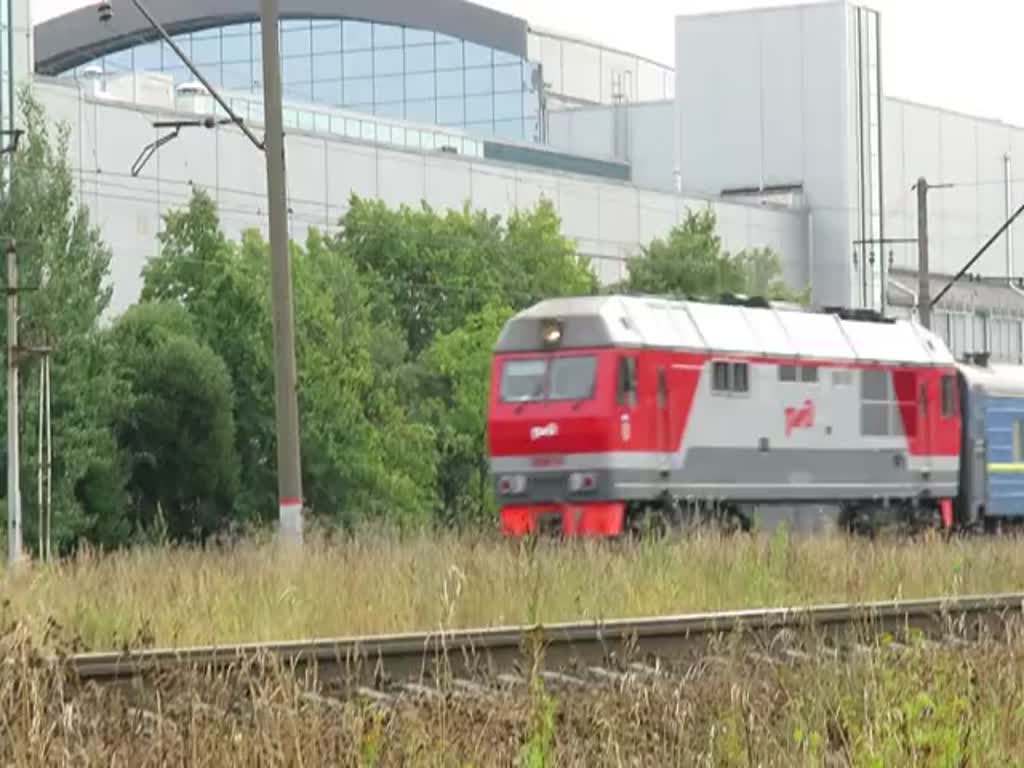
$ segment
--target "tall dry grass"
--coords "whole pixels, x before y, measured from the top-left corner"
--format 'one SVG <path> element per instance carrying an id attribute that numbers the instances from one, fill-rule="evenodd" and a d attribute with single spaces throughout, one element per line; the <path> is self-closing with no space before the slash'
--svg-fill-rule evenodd
<path id="1" fill-rule="evenodd" d="M 21 623 L 38 638 L 48 631 L 91 650 L 144 645 L 167 646 L 398 632 L 459 627 L 608 618 L 828 602 L 936 596 L 1024 589 L 1024 544 L 1014 539 L 982 539 L 966 541 L 870 542 L 842 538 L 760 537 L 710 538 L 630 544 L 541 544 L 537 549 L 480 536 L 447 534 L 407 536 L 368 534 L 333 542 L 311 538 L 300 556 L 254 540 L 222 549 L 143 549 L 105 556 L 87 554 L 53 566 L 33 565 L 0 579 L 0 620 Z"/>

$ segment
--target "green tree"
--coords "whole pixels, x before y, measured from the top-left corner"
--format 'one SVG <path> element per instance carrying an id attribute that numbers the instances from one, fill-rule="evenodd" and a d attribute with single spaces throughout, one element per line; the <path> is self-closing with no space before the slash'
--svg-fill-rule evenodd
<path id="1" fill-rule="evenodd" d="M 545 297 L 596 293 L 598 283 L 586 260 L 577 254 L 574 244 L 560 234 L 560 222 L 550 202 L 542 201 L 534 211 L 513 213 L 507 220 L 465 207 L 439 214 L 429 207 L 390 209 L 381 201 L 369 201 L 353 196 L 332 249 L 352 260 L 366 277 L 376 297 L 375 316 L 385 322 L 395 322 L 404 330 L 408 349 L 413 359 L 429 346 L 437 335 L 457 330 L 468 318 L 493 302 L 521 309 Z"/>
<path id="2" fill-rule="evenodd" d="M 424 365 L 430 378 L 431 395 L 425 400 L 424 408 L 435 427 L 441 459 L 438 488 L 444 519 L 450 522 L 482 521 L 492 519 L 495 507 L 489 483 L 486 437 L 487 409 L 490 389 L 493 346 L 503 326 L 513 313 L 507 306 L 490 305 L 471 317 L 460 328 L 436 338 L 424 356 Z"/>
<path id="3" fill-rule="evenodd" d="M 376 349 L 382 340 L 397 338 L 397 331 L 382 328 L 373 320 L 370 294 L 352 262 L 327 247 L 316 231 L 310 234 L 305 248 L 291 244 L 295 301 L 301 437 L 306 501 L 316 514 L 345 523 L 371 517 L 405 521 L 425 520 L 434 505 L 435 468 L 432 432 L 411 420 L 399 402 L 395 361 Z M 274 379 L 271 330 L 269 248 L 258 232 L 247 232 L 240 243 L 232 243 L 221 232 L 215 204 L 205 192 L 196 191 L 187 210 L 169 213 L 162 238 L 163 252 L 146 269 L 143 301 L 178 301 L 193 318 L 200 338 L 225 361 L 236 391 L 235 416 L 243 492 L 239 505 L 265 519 L 276 514 L 276 462 L 274 428 Z"/>
<path id="4" fill-rule="evenodd" d="M 241 491 L 236 503 L 239 509 L 257 517 L 269 520 L 277 506 L 272 354 L 269 297 L 269 265 L 264 262 L 262 240 L 257 233 L 246 233 L 241 243 L 230 242 L 222 233 L 215 203 L 204 191 L 197 190 L 186 209 L 167 212 L 164 229 L 160 234 L 161 254 L 145 266 L 141 303 L 168 301 L 180 303 L 188 312 L 199 340 L 207 344 L 226 364 L 233 386 L 237 453 L 241 467 Z"/>
<path id="5" fill-rule="evenodd" d="M 305 250 L 294 248 L 298 346 L 300 365 L 300 404 L 304 421 L 304 446 L 308 448 L 308 472 L 314 475 L 311 500 L 319 509 L 341 511 L 347 524 L 363 518 L 384 519 L 405 523 L 425 522 L 435 505 L 436 455 L 432 430 L 411 418 L 399 399 L 399 369 L 389 351 L 400 335 L 396 328 L 373 318 L 370 291 L 353 263 L 342 254 L 334 253 L 319 232 L 311 230 Z"/>
<path id="6" fill-rule="evenodd" d="M 791 289 L 784 280 L 782 263 L 779 255 L 766 247 L 739 252 L 734 258 L 738 265 L 742 280 L 738 292 L 745 295 L 765 297 L 773 300 L 790 302 L 806 305 L 810 303 L 811 296 L 809 285 L 799 291 Z"/>
<path id="7" fill-rule="evenodd" d="M 0 237 L 18 241 L 19 283 L 28 289 L 21 296 L 19 331 L 24 345 L 52 345 L 53 495 L 52 499 L 54 546 L 65 549 L 84 537 L 102 544 L 118 544 L 125 530 L 125 467 L 111 429 L 127 398 L 126 386 L 116 377 L 112 347 L 98 332 L 100 321 L 109 304 L 111 290 L 107 281 L 111 255 L 91 222 L 87 208 L 76 202 L 72 173 L 67 160 L 68 128 L 63 124 L 54 127 L 29 89 L 23 88 L 19 100 L 19 124 L 26 132 L 11 162 L 11 183 L 0 201 Z M 37 503 L 35 478 L 37 446 L 38 392 L 38 363 L 30 358 L 21 367 L 22 487 L 26 543 L 35 541 Z"/>
<path id="8" fill-rule="evenodd" d="M 330 245 L 339 258 L 355 263 L 371 291 L 374 317 L 385 335 L 396 326 L 402 331 L 402 342 L 388 336 L 380 346 L 390 349 L 390 364 L 401 366 L 400 391 L 408 409 L 433 428 L 436 439 L 439 518 L 446 522 L 474 520 L 491 512 L 487 474 L 485 433 L 491 354 L 499 331 L 511 313 L 549 297 L 596 294 L 599 284 L 586 259 L 579 257 L 574 243 L 561 234 L 561 223 L 551 203 L 544 200 L 531 211 L 516 211 L 506 219 L 465 208 L 440 214 L 427 207 L 390 209 L 381 202 L 352 198 L 340 232 Z"/>
<path id="9" fill-rule="evenodd" d="M 131 406 L 124 411 L 116 428 L 120 446 L 130 465 L 129 489 L 133 530 L 142 532 L 160 528 L 174 540 L 201 540 L 223 529 L 234 518 L 234 503 L 239 481 L 239 464 L 235 446 L 234 406 L 231 381 L 225 364 L 209 347 L 197 341 L 190 317 L 179 304 L 151 303 L 133 307 L 119 319 L 111 331 L 122 376 L 129 384 L 132 395 Z"/>
<path id="10" fill-rule="evenodd" d="M 689 211 L 684 222 L 672 229 L 667 238 L 654 239 L 639 255 L 628 262 L 628 279 L 616 289 L 631 293 L 703 297 L 716 297 L 726 293 L 764 296 L 769 299 L 807 302 L 807 292 L 794 292 L 787 287 L 782 277 L 781 259 L 769 249 L 755 249 L 732 256 L 723 249 L 721 239 L 717 233 L 717 219 L 711 208 L 695 212 Z"/>

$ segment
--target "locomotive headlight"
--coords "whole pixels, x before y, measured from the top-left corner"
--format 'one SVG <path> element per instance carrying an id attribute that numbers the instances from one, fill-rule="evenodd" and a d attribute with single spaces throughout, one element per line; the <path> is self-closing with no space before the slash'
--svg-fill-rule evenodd
<path id="1" fill-rule="evenodd" d="M 569 489 L 571 493 L 584 493 L 594 491 L 597 486 L 597 480 L 595 475 L 591 473 L 572 473 L 569 478 Z"/>
<path id="2" fill-rule="evenodd" d="M 562 336 L 562 327 L 558 320 L 545 320 L 542 329 L 542 337 L 543 341 L 546 346 L 555 346 L 560 343 Z"/>
<path id="3" fill-rule="evenodd" d="M 527 482 L 525 477 L 521 475 L 505 476 L 500 478 L 498 485 L 499 494 L 507 496 L 524 494 L 526 490 Z"/>

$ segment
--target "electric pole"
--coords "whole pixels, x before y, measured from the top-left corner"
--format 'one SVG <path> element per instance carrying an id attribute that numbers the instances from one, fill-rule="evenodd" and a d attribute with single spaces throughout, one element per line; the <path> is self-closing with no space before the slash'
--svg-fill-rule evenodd
<path id="1" fill-rule="evenodd" d="M 301 470 L 297 397 L 292 282 L 290 267 L 281 76 L 279 49 L 278 0 L 262 0 L 262 29 L 265 129 L 264 143 L 268 186 L 268 206 L 272 271 L 272 301 L 275 377 L 275 399 L 279 496 L 279 522 L 281 535 L 287 541 L 300 544 L 303 536 Z"/>
<path id="2" fill-rule="evenodd" d="M 918 265 L 919 279 L 918 296 L 919 320 L 922 326 L 927 329 L 931 329 L 930 267 L 929 262 L 928 217 L 927 205 L 929 186 L 927 180 L 921 176 L 916 184 L 918 215 Z"/>
<path id="3" fill-rule="evenodd" d="M 7 396 L 7 514 L 8 536 L 8 565 L 14 567 L 21 559 L 22 553 L 19 428 L 18 371 L 19 360 L 18 317 L 18 270 L 16 244 L 12 239 L 6 248 L 7 264 Z"/>

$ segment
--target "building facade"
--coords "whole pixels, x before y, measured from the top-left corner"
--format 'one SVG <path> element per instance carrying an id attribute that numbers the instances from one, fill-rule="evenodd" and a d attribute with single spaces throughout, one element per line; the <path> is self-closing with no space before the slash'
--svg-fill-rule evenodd
<path id="1" fill-rule="evenodd" d="M 919 176 L 956 185 L 930 195 L 930 231 L 933 296 L 1024 199 L 1024 129 L 891 98 L 882 91 L 882 19 L 878 13 L 845 0 L 761 10 L 678 17 L 674 68 L 458 0 L 281 0 L 281 45 L 293 237 L 302 237 L 304 227 L 334 228 L 352 193 L 380 198 L 392 204 L 473 205 L 501 215 L 548 197 L 558 208 L 566 235 L 573 238 L 606 283 L 622 279 L 629 259 L 697 207 L 714 208 L 728 249 L 771 247 L 783 257 L 786 279 L 795 286 L 810 285 L 816 302 L 913 314 L 916 300 L 916 207 L 911 187 Z M 80 196 L 90 206 L 114 252 L 114 312 L 135 300 L 143 264 L 156 253 L 163 212 L 184 203 L 197 185 L 216 195 L 229 231 L 265 226 L 265 174 L 237 129 L 187 130 L 139 169 L 132 166 L 140 151 L 162 134 L 152 123 L 168 117 L 218 113 L 176 53 L 130 4 L 118 4 L 113 18 L 103 25 L 92 5 L 31 28 L 8 6 L 13 31 L 6 36 L 11 58 L 23 61 L 52 116 L 69 123 Z M 206 0 L 200 10 L 179 0 L 148 0 L 147 5 L 185 52 L 248 122 L 259 125 L 263 117 L 261 44 L 257 0 Z M 1021 361 L 1024 306 L 1013 227 L 935 309 L 935 327 L 959 354 L 989 350 L 998 359 Z M 28 20 L 27 0 L 13 0 L 22 17 Z"/>

